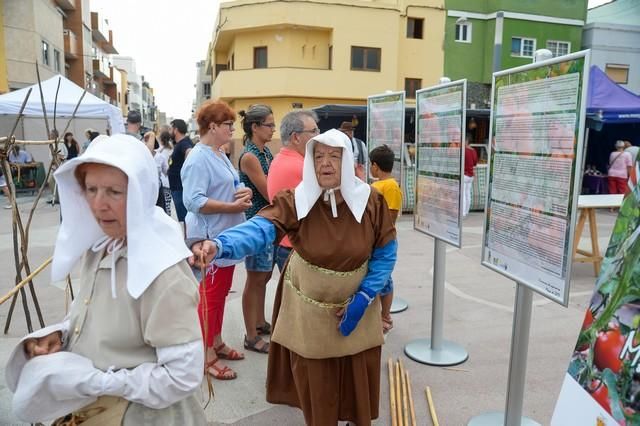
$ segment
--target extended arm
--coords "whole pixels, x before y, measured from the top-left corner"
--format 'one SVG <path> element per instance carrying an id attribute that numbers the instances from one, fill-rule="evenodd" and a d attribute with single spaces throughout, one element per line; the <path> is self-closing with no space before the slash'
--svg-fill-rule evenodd
<path id="1" fill-rule="evenodd" d="M 259 216 L 255 216 L 248 221 L 227 230 L 218 235 L 219 236 L 213 240 L 217 247 L 216 259 L 239 259 L 262 251 L 268 246 L 272 246 L 276 238 L 276 232 L 274 224 L 266 218 Z"/>

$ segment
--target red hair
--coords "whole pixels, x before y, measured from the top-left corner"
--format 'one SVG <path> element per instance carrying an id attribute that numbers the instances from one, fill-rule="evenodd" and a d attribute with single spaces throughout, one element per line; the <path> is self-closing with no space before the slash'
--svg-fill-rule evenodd
<path id="1" fill-rule="evenodd" d="M 225 121 L 230 120 L 236 121 L 236 114 L 232 108 L 225 102 L 221 100 L 208 100 L 200 106 L 196 113 L 196 120 L 199 127 L 199 133 L 201 136 L 205 135 L 208 130 L 211 123 L 220 124 Z"/>

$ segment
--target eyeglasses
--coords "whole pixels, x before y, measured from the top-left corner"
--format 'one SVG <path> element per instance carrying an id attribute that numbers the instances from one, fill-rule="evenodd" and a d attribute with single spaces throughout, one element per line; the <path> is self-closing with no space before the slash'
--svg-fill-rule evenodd
<path id="1" fill-rule="evenodd" d="M 225 121 L 220 124 L 222 127 L 222 125 L 226 125 L 228 126 L 230 130 L 234 130 L 234 122 L 232 121 Z"/>
<path id="2" fill-rule="evenodd" d="M 317 128 L 311 129 L 298 131 L 295 133 L 305 133 L 318 134 L 320 133 L 320 129 L 316 127 Z"/>
<path id="3" fill-rule="evenodd" d="M 268 128 L 272 129 L 272 130 L 276 128 L 276 124 L 274 123 L 260 123 L 260 126 L 268 127 Z"/>

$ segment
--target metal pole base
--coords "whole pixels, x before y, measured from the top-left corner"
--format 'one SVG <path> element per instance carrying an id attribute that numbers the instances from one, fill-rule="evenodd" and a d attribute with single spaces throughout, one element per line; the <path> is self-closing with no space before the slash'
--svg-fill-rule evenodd
<path id="1" fill-rule="evenodd" d="M 394 297 L 390 309 L 390 313 L 394 314 L 395 313 L 399 313 L 405 311 L 408 307 L 408 303 L 403 299 L 398 297 Z"/>
<path id="2" fill-rule="evenodd" d="M 472 418 L 466 426 L 505 426 L 505 412 L 487 412 Z M 530 418 L 522 416 L 520 426 L 542 426 Z"/>
<path id="3" fill-rule="evenodd" d="M 406 345 L 404 351 L 407 356 L 413 360 L 424 364 L 438 366 L 450 366 L 460 364 L 464 362 L 468 359 L 468 353 L 463 347 L 453 342 L 442 340 L 440 349 L 436 350 L 432 349 L 430 337 L 425 339 L 418 339 L 411 342 Z"/>

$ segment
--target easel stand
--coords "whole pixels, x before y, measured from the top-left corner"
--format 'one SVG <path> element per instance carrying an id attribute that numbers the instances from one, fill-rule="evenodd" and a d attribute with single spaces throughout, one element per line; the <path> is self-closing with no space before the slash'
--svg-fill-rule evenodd
<path id="1" fill-rule="evenodd" d="M 418 362 L 429 365 L 442 366 L 447 366 L 456 365 L 462 363 L 468 359 L 468 354 L 464 348 L 457 344 L 443 339 L 444 290 L 444 283 L 446 260 L 446 246 L 444 241 L 436 238 L 435 243 L 432 311 L 431 338 L 414 340 L 405 346 L 405 354 L 410 358 Z"/>
<path id="2" fill-rule="evenodd" d="M 532 290 L 524 285 L 516 282 L 516 295 L 513 326 L 512 331 L 511 347 L 506 404 L 506 413 L 498 412 L 490 412 L 474 417 L 469 421 L 468 426 L 496 426 L 500 425 L 511 426 L 540 426 L 540 424 L 531 419 L 522 416 L 523 401 L 525 384 L 527 359 L 532 306 Z"/>

